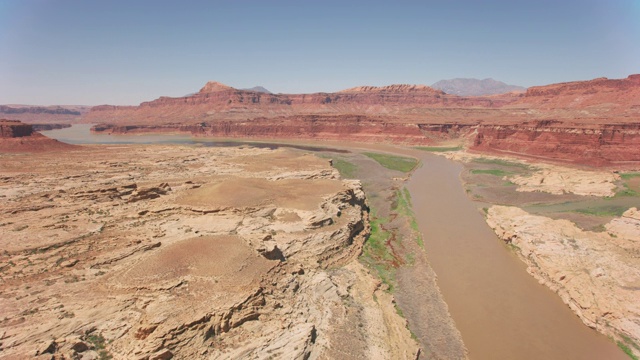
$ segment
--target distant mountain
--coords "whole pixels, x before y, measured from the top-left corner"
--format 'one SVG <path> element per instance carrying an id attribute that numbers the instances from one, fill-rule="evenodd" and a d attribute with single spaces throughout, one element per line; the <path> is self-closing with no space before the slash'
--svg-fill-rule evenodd
<path id="1" fill-rule="evenodd" d="M 455 78 L 457 79 L 442 80 L 435 83 L 430 87 L 441 90 L 448 94 L 463 96 L 478 96 L 500 94 L 512 92 L 522 92 L 527 91 L 525 87 L 513 85 L 509 85 L 503 82 L 489 78 L 481 80 L 470 78 Z"/>
<path id="2" fill-rule="evenodd" d="M 254 86 L 256 87 L 241 89 L 242 90 L 249 91 L 265 93 L 269 94 L 273 93 L 271 92 L 267 89 L 261 86 Z"/>

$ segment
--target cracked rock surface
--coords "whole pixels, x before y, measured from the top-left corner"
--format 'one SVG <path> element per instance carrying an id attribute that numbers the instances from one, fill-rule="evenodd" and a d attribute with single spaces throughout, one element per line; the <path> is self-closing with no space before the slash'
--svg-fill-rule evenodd
<path id="1" fill-rule="evenodd" d="M 0 155 L 0 295 L 0 358 L 90 359 L 108 355 L 116 359 L 164 359 L 177 358 L 232 359 L 416 358 L 419 349 L 393 305 L 393 297 L 380 289 L 380 283 L 356 260 L 369 230 L 366 198 L 359 181 L 343 180 L 327 161 L 299 151 L 244 148 L 153 146 L 90 146 L 62 153 L 16 154 Z"/>

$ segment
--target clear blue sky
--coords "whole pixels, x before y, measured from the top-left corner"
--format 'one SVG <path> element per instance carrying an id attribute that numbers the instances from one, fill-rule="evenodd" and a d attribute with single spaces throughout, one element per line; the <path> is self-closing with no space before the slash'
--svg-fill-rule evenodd
<path id="1" fill-rule="evenodd" d="M 135 104 L 162 96 L 180 96 L 196 91 L 211 79 L 239 88 L 261 85 L 275 92 L 287 93 L 333 91 L 360 85 L 385 85 L 395 83 L 431 84 L 439 80 L 459 77 L 492 78 L 512 84 L 527 86 L 600 77 L 621 78 L 640 71 L 640 0 L 521 0 L 483 1 L 474 0 L 404 1 L 170 1 L 0 0 L 0 104 Z"/>

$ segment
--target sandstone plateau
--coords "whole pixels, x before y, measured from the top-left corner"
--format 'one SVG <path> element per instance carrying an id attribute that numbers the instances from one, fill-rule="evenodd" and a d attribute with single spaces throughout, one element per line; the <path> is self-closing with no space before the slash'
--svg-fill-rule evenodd
<path id="1" fill-rule="evenodd" d="M 257 359 L 276 358 L 299 359 L 347 358 L 374 359 L 416 359 L 419 349 L 395 308 L 393 298 L 357 259 L 369 231 L 367 201 L 358 180 L 342 180 L 327 160 L 297 151 L 248 148 L 217 148 L 166 146 L 90 146 L 68 150 L 63 157 L 55 153 L 38 153 L 27 156 L 2 153 L 0 187 L 0 236 L 3 240 L 3 251 L 0 255 L 0 355 L 7 358 L 82 359 L 113 356 L 118 359 L 163 359 L 176 358 Z M 31 128 L 12 126 L 13 134 Z"/>
<path id="2" fill-rule="evenodd" d="M 422 85 L 361 86 L 333 93 L 297 94 L 274 94 L 237 89 L 215 82 L 208 82 L 198 93 L 178 98 L 164 97 L 135 106 L 97 106 L 82 117 L 84 122 L 97 124 L 93 131 L 113 133 L 144 132 L 184 132 L 202 136 L 265 138 L 295 138 L 347 140 L 404 144 L 429 144 L 453 140 L 466 144 L 472 150 L 484 153 L 504 154 L 578 165 L 620 167 L 637 167 L 640 160 L 640 75 L 632 75 L 624 79 L 599 79 L 532 87 L 524 93 L 513 93 L 485 96 L 456 96 Z"/>

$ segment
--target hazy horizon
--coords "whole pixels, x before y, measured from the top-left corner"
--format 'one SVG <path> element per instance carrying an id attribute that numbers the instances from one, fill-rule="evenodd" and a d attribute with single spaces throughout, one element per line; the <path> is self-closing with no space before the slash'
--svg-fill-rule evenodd
<path id="1" fill-rule="evenodd" d="M 182 96 L 197 91 L 208 81 L 217 81 L 236 88 L 262 86 L 275 93 L 331 92 L 362 85 L 380 86 L 401 83 L 430 85 L 440 80 L 458 78 L 494 79 L 511 85 L 530 86 L 603 77 L 622 78 L 640 71 L 640 2 L 631 0 L 601 1 L 546 1 L 530 2 L 495 1 L 480 4 L 471 0 L 439 3 L 333 2 L 313 3 L 281 1 L 275 3 L 255 2 L 217 2 L 194 1 L 186 4 L 166 1 L 109 2 L 97 3 L 74 0 L 58 1 L 0 1 L 0 104 L 67 105 L 134 105 L 163 96 Z"/>

